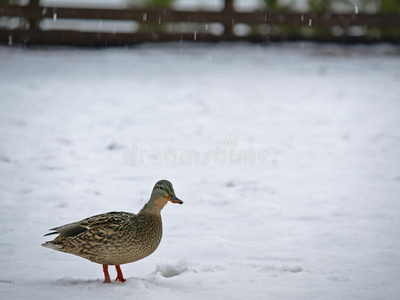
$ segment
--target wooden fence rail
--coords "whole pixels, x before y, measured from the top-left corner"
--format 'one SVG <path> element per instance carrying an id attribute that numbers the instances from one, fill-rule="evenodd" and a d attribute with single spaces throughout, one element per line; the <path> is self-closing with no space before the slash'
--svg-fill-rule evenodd
<path id="1" fill-rule="evenodd" d="M 361 42 L 365 43 L 382 42 L 400 43 L 400 14 L 335 14 L 327 12 L 311 13 L 278 12 L 268 11 L 242 12 L 233 11 L 232 0 L 226 0 L 227 6 L 221 11 L 179 11 L 168 9 L 102 9 L 80 8 L 50 7 L 40 6 L 38 0 L 32 0 L 28 6 L 6 5 L 0 5 L 0 18 L 18 18 L 24 21 L 22 28 L 0 28 L 0 44 L 40 44 L 86 46 L 108 46 L 129 45 L 145 42 L 170 41 L 203 41 L 207 42 L 228 41 L 247 41 L 260 42 L 286 40 L 306 40 L 348 43 Z M 137 29 L 130 32 L 104 32 L 100 28 L 94 32 L 82 30 L 64 29 L 44 29 L 40 27 L 43 20 L 74 20 L 78 22 L 84 20 L 104 20 L 133 21 L 138 24 Z M 223 29 L 220 33 L 211 32 L 201 28 L 207 28 L 208 24 L 221 24 Z M 236 25 L 243 25 L 247 27 L 247 33 L 238 33 L 234 30 Z M 171 24 L 184 24 L 184 29 L 175 30 Z M 358 28 L 358 34 L 350 34 L 353 28 Z"/>

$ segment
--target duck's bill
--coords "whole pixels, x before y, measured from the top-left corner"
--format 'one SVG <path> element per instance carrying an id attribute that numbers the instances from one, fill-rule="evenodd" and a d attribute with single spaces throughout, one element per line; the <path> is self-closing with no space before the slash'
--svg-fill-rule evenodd
<path id="1" fill-rule="evenodd" d="M 183 204 L 183 201 L 178 198 L 174 195 L 171 195 L 167 197 L 167 200 L 171 201 L 173 203 Z"/>

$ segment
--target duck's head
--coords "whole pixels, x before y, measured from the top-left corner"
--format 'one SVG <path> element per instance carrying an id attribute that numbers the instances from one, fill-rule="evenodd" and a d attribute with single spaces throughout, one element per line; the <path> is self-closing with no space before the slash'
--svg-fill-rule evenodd
<path id="1" fill-rule="evenodd" d="M 152 192 L 152 198 L 155 199 L 160 198 L 168 200 L 166 201 L 170 201 L 173 203 L 178 203 L 182 205 L 183 201 L 176 197 L 175 194 L 172 184 L 167 180 L 159 180 L 155 185 Z"/>
<path id="2" fill-rule="evenodd" d="M 177 203 L 181 204 L 184 202 L 175 196 L 175 193 L 172 185 L 169 181 L 165 180 L 159 180 L 155 185 L 152 192 L 150 200 L 145 205 L 141 211 L 155 214 L 159 214 L 165 205 L 170 201 L 173 203 Z"/>

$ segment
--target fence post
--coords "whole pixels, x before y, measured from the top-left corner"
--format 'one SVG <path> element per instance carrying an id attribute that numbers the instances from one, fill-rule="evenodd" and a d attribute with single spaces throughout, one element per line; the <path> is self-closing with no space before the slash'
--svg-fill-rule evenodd
<path id="1" fill-rule="evenodd" d="M 234 0 L 225 0 L 225 4 L 224 9 L 228 11 L 233 11 L 234 9 L 233 10 L 234 4 Z"/>
<path id="2" fill-rule="evenodd" d="M 224 23 L 224 35 L 228 36 L 232 36 L 233 35 L 233 31 L 234 19 L 232 18 L 228 18 Z M 224 0 L 224 12 L 228 17 L 230 13 L 234 11 L 234 0 Z"/>
<path id="3" fill-rule="evenodd" d="M 36 13 L 34 12 L 39 8 L 39 4 L 40 0 L 30 0 L 28 5 L 27 6 L 27 17 L 29 24 L 29 30 L 31 31 L 35 31 L 39 29 L 38 27 L 39 19 Z"/>

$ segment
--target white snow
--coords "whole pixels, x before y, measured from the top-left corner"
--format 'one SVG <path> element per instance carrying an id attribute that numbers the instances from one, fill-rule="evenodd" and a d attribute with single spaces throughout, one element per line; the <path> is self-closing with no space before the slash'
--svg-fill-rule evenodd
<path id="1" fill-rule="evenodd" d="M 0 47 L 0 205 L 0 299 L 397 299 L 400 292 L 400 117 L 400 59 L 397 48 L 391 46 L 363 47 L 318 46 L 306 44 L 264 46 L 243 44 L 189 45 L 178 43 L 167 45 L 148 45 L 126 49 L 80 50 L 69 48 L 45 48 L 25 49 Z M 156 181 L 164 178 L 172 181 L 177 196 L 184 201 L 183 205 L 168 204 L 163 211 L 164 235 L 161 244 L 154 254 L 138 262 L 121 266 L 126 283 L 103 284 L 102 267 L 78 257 L 43 248 L 39 245 L 49 238 L 42 235 L 50 228 L 108 211 L 138 212 L 147 200 Z M 116 277 L 115 269 L 110 266 L 110 276 Z"/>

